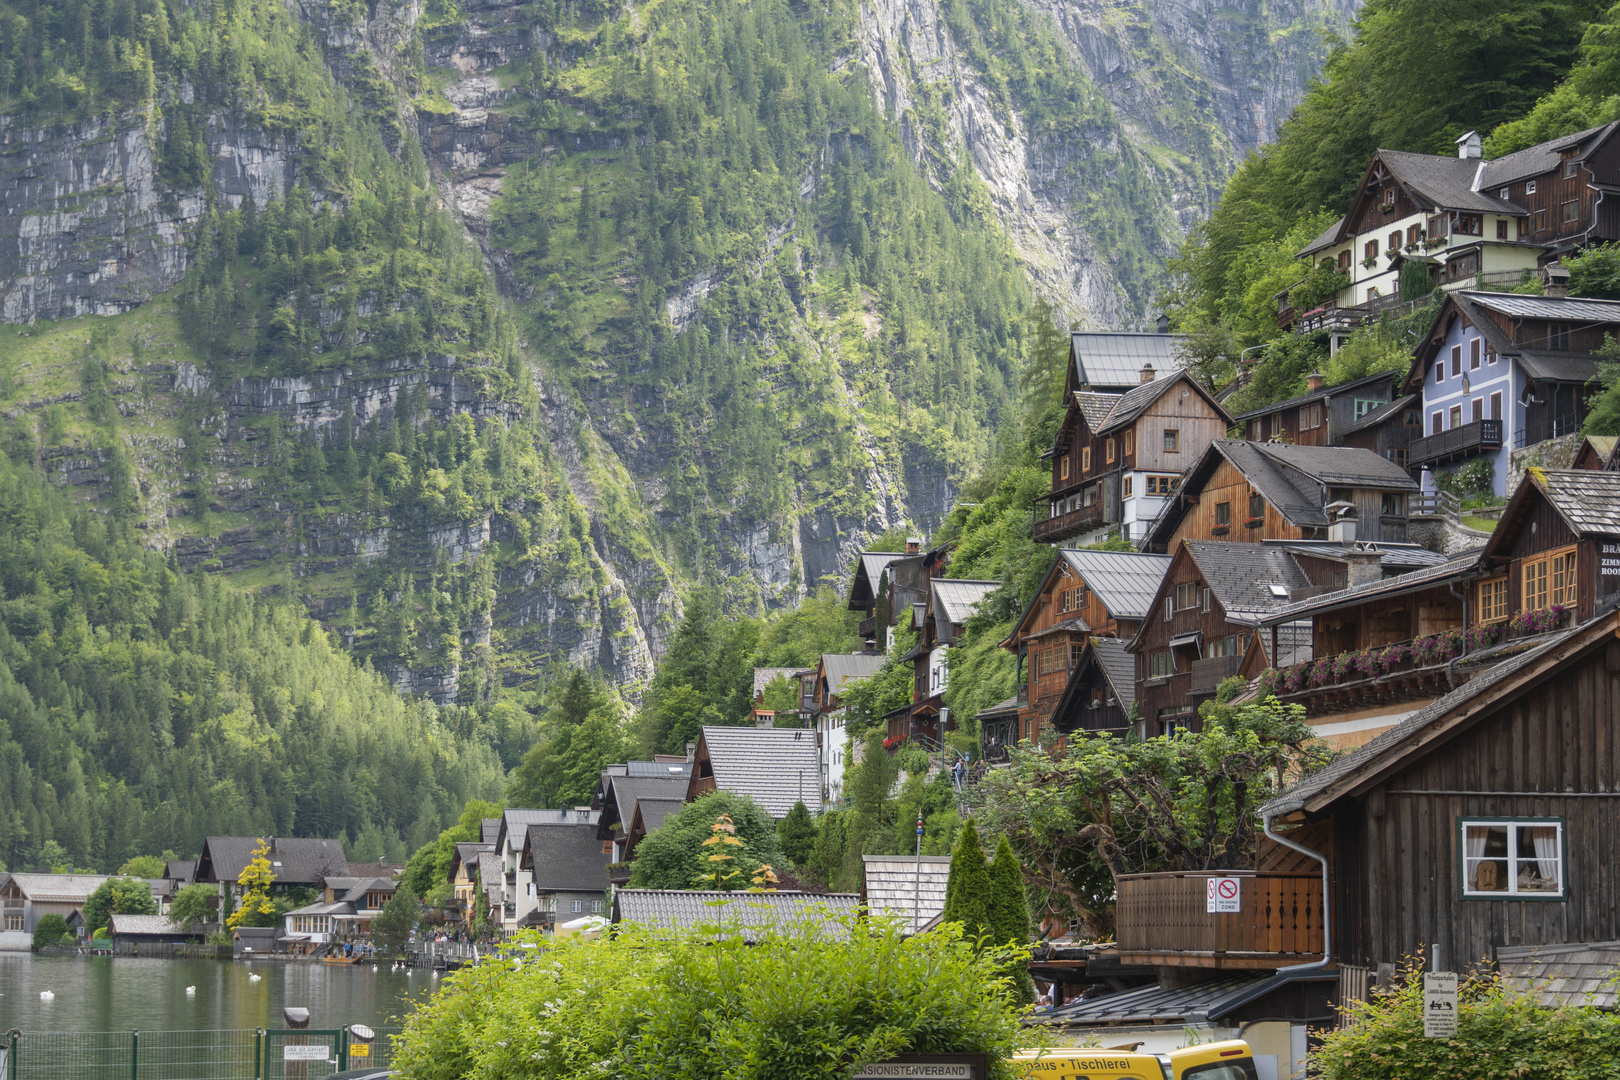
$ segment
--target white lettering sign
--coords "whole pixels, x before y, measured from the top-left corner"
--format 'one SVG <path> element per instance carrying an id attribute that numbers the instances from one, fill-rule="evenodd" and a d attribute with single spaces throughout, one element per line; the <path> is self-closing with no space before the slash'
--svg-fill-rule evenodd
<path id="1" fill-rule="evenodd" d="M 1432 972 L 1424 974 L 1424 1037 L 1447 1039 L 1455 1037 L 1458 1029 L 1458 1012 L 1459 1008 L 1458 975 L 1454 972 Z"/>
<path id="2" fill-rule="evenodd" d="M 1237 913 L 1241 911 L 1240 902 L 1241 878 L 1208 878 L 1206 882 L 1206 913 Z"/>
<path id="3" fill-rule="evenodd" d="M 283 1045 L 283 1060 L 288 1062 L 295 1061 L 326 1061 L 328 1057 L 328 1048 L 324 1045 Z"/>

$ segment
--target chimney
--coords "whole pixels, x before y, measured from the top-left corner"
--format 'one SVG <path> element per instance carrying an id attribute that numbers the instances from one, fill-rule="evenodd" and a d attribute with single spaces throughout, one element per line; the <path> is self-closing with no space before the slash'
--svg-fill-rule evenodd
<path id="1" fill-rule="evenodd" d="M 696 745 L 695 741 L 689 741 L 686 743 L 685 758 L 686 761 L 691 762 L 695 760 L 695 751 Z"/>
<path id="2" fill-rule="evenodd" d="M 1544 281 L 1544 295 L 1550 297 L 1567 297 L 1570 273 L 1568 269 L 1561 264 L 1554 263 L 1544 267 L 1542 272 Z"/>
<path id="3" fill-rule="evenodd" d="M 1156 377 L 1155 369 L 1149 362 L 1141 369 L 1139 378 L 1141 384 L 1147 384 L 1153 382 Z"/>
<path id="4" fill-rule="evenodd" d="M 1357 525 L 1354 506 L 1351 502 L 1340 501 L 1329 504 L 1324 508 L 1329 520 L 1328 538 L 1330 542 L 1346 545 L 1352 545 L 1356 542 Z"/>
<path id="5" fill-rule="evenodd" d="M 1481 138 L 1477 131 L 1470 130 L 1456 140 L 1459 159 L 1481 159 L 1482 155 Z"/>
<path id="6" fill-rule="evenodd" d="M 1307 381 L 1309 392 L 1314 393 L 1323 389 L 1325 385 L 1325 376 L 1319 372 L 1313 372 L 1307 375 Z"/>
<path id="7" fill-rule="evenodd" d="M 1156 319 L 1156 329 L 1158 334 L 1168 334 L 1170 331 L 1170 319 L 1167 313 L 1161 312 Z"/>
<path id="8" fill-rule="evenodd" d="M 1381 561 L 1381 552 L 1362 545 L 1357 545 L 1348 555 L 1348 569 L 1347 586 L 1352 587 L 1369 582 L 1382 580 Z"/>
<path id="9" fill-rule="evenodd" d="M 922 538 L 915 536 L 909 536 L 906 541 L 906 546 L 905 550 L 907 554 L 917 554 L 921 552 Z"/>

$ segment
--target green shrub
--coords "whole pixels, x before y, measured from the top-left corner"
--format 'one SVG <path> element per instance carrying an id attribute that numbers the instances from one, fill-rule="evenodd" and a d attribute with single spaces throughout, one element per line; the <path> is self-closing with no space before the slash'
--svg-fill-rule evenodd
<path id="1" fill-rule="evenodd" d="M 64 938 L 72 940 L 72 934 L 64 918 L 55 913 L 42 916 L 35 926 L 32 942 L 34 949 L 61 944 Z"/>
<path id="2" fill-rule="evenodd" d="M 1481 457 L 1470 461 L 1450 472 L 1438 474 L 1436 484 L 1440 490 L 1456 496 L 1464 502 L 1483 498 L 1494 501 L 1493 483 L 1494 477 L 1494 462 L 1487 458 Z"/>
<path id="3" fill-rule="evenodd" d="M 1010 957 L 1001 950 L 975 951 L 952 926 L 907 939 L 897 921 L 847 918 L 829 924 L 848 936 L 834 941 L 812 921 L 743 933 L 714 926 L 680 934 L 625 926 L 614 939 L 566 941 L 517 966 L 487 963 L 458 972 L 433 1000 L 410 1016 L 393 1064 L 405 1080 L 566 1080 L 628 1076 L 677 1076 L 685 1080 L 791 1077 L 795 1080 L 845 1080 L 855 1065 L 906 1053 L 986 1052 L 993 1080 L 1013 1080 L 1006 1056 L 1035 1038 L 1021 1030 L 1007 980 L 997 973 Z"/>

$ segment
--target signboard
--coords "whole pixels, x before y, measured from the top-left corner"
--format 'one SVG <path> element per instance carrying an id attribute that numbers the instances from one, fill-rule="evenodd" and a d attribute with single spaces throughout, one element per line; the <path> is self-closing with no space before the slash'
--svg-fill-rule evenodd
<path id="1" fill-rule="evenodd" d="M 1240 898 L 1241 878 L 1208 878 L 1206 882 L 1206 913 L 1240 913 Z"/>
<path id="2" fill-rule="evenodd" d="M 1448 1039 L 1455 1037 L 1458 1029 L 1458 1011 L 1459 1007 L 1458 976 L 1456 972 L 1430 972 L 1424 974 L 1424 1037 Z"/>
<path id="3" fill-rule="evenodd" d="M 283 1045 L 283 1060 L 287 1062 L 298 1061 L 327 1061 L 329 1054 L 329 1048 L 323 1044 L 313 1045 Z"/>
<path id="4" fill-rule="evenodd" d="M 1601 548 L 1599 566 L 1599 572 L 1602 577 L 1620 576 L 1620 544 L 1612 543 L 1602 543 Z"/>
<path id="5" fill-rule="evenodd" d="M 980 1053 L 957 1054 L 915 1054 L 899 1055 L 888 1061 L 861 1065 L 854 1071 L 853 1080 L 988 1080 L 988 1055 Z"/>
<path id="6" fill-rule="evenodd" d="M 370 1057 L 370 1045 L 363 1042 L 352 1042 L 349 1047 L 349 1055 L 351 1058 L 356 1057 Z"/>

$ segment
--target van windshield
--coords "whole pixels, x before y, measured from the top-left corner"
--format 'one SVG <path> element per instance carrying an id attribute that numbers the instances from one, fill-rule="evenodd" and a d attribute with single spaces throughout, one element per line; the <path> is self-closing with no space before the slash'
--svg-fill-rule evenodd
<path id="1" fill-rule="evenodd" d="M 1252 1059 L 1240 1059 L 1229 1062 L 1211 1063 L 1190 1067 L 1181 1073 L 1179 1080 L 1254 1080 L 1258 1080 L 1258 1075 Z"/>

